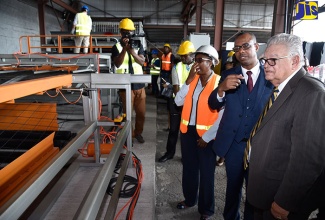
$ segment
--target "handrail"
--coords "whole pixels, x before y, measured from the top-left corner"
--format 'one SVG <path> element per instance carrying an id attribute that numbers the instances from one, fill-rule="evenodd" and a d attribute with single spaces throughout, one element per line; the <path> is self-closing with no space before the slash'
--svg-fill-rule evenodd
<path id="1" fill-rule="evenodd" d="M 85 48 L 84 46 L 76 47 L 73 41 L 73 45 L 63 45 L 63 40 L 71 40 L 77 35 L 65 34 L 61 34 L 59 35 L 32 35 L 20 36 L 19 41 L 20 53 L 26 53 L 26 51 L 23 51 L 23 40 L 25 40 L 27 44 L 27 53 L 31 54 L 33 49 L 56 49 L 58 53 L 63 53 L 63 49 Z M 90 40 L 90 43 L 88 47 L 89 49 L 89 53 L 93 53 L 94 49 L 101 49 L 105 48 L 107 49 L 112 48 L 112 45 L 97 45 L 97 40 L 100 39 L 119 39 L 121 35 L 106 35 L 94 34 L 89 36 L 90 37 L 89 42 Z M 46 42 L 46 38 L 54 40 L 57 40 L 57 45 L 53 44 L 45 44 L 38 46 L 36 46 L 32 45 L 32 41 L 36 39 L 37 39 L 37 43 Z M 37 38 L 41 38 L 40 39 L 44 38 L 44 41 L 40 40 L 39 42 Z"/>
<path id="2" fill-rule="evenodd" d="M 95 219 L 98 213 L 104 197 L 111 177 L 113 173 L 120 154 L 123 150 L 123 146 L 128 135 L 130 135 L 129 131 L 131 127 L 131 121 L 126 121 L 124 126 L 120 132 L 120 134 L 117 139 L 112 150 L 109 155 L 105 163 L 100 171 L 91 188 L 89 192 L 84 199 L 79 207 L 79 208 L 75 214 L 74 219 L 77 220 L 84 220 Z M 118 200 L 114 200 L 110 202 L 112 207 L 116 208 L 118 204 Z M 126 160 L 121 169 L 125 169 L 127 165 L 127 161 Z M 121 173 L 121 178 L 124 178 L 125 173 Z M 116 188 L 119 194 L 120 189 Z M 115 192 L 115 188 L 113 192 Z"/>
<path id="3" fill-rule="evenodd" d="M 48 184 L 70 159 L 75 153 L 80 146 L 85 143 L 95 130 L 97 127 L 97 122 L 93 122 L 88 125 L 83 127 L 83 128 L 65 147 L 45 166 L 30 180 L 7 202 L 0 209 L 0 220 L 11 219 L 18 219 L 23 213 L 37 197 Z"/>

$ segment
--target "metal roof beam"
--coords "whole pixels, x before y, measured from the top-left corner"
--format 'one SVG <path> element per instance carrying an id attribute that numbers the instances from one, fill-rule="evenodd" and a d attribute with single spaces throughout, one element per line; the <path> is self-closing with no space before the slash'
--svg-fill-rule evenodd
<path id="1" fill-rule="evenodd" d="M 67 10 L 75 14 L 79 13 L 78 12 L 77 10 L 64 2 L 60 0 L 53 0 L 51 1 L 57 4 Z"/>

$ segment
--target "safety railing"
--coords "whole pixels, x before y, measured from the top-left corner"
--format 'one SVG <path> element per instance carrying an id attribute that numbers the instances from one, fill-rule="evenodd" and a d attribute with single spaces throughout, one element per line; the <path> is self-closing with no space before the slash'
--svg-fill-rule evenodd
<path id="1" fill-rule="evenodd" d="M 74 42 L 74 38 L 77 35 L 65 34 L 58 35 L 39 35 L 25 36 L 21 36 L 19 40 L 20 52 L 23 53 L 46 52 L 64 53 L 64 49 L 71 50 L 71 53 L 73 53 L 73 49 L 78 48 L 85 48 L 85 46 L 76 47 Z M 102 49 L 108 49 L 112 48 L 115 43 L 120 39 L 120 35 L 101 35 L 98 34 L 94 35 L 89 35 L 89 53 L 102 53 Z"/>

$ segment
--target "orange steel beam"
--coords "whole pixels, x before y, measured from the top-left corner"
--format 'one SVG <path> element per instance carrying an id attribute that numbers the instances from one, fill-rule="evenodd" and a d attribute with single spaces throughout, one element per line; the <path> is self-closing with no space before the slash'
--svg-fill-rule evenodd
<path id="1" fill-rule="evenodd" d="M 0 207 L 14 195 L 22 187 L 47 163 L 51 159 L 59 152 L 59 149 L 53 145 L 54 132 L 51 134 L 36 145 L 25 153 L 9 164 L 0 171 Z"/>
<path id="2" fill-rule="evenodd" d="M 72 83 L 72 75 L 70 74 L 66 74 L 68 75 L 64 75 L 49 77 L 45 77 L 40 79 L 28 80 L 26 81 L 3 85 L 0 86 L 0 94 L 2 94 L 0 97 L 0 103 L 6 102 L 14 99 L 42 92 L 51 89 L 58 88 L 64 86 L 70 86 Z"/>

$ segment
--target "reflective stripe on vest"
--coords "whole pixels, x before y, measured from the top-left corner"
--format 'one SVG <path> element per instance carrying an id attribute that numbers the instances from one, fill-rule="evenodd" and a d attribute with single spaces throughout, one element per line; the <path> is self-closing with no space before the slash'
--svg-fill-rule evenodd
<path id="1" fill-rule="evenodd" d="M 129 57 L 128 53 L 126 51 L 123 62 L 120 66 L 120 67 L 116 69 L 116 73 L 122 74 L 126 73 L 130 73 L 129 68 Z M 132 65 L 134 72 L 134 74 L 143 74 L 143 71 L 142 66 L 135 62 L 134 57 L 132 56 L 130 56 L 131 58 Z M 120 53 L 121 53 L 122 49 L 123 49 L 119 41 L 116 45 L 117 48 Z M 140 49 L 134 49 L 137 54 L 139 50 Z"/>
<path id="2" fill-rule="evenodd" d="M 196 125 L 196 128 L 202 130 L 209 130 L 212 126 L 213 125 L 208 126 L 202 125 Z M 181 119 L 181 123 L 182 123 L 187 126 L 188 126 L 189 123 L 190 122 L 184 119 Z"/>
<path id="3" fill-rule="evenodd" d="M 82 13 L 77 13 L 77 20 L 76 31 L 76 35 L 90 35 L 91 28 L 90 25 L 90 17 L 84 12 L 80 12 Z"/>
<path id="4" fill-rule="evenodd" d="M 162 62 L 161 70 L 170 71 L 172 69 L 171 58 L 172 53 L 170 51 L 167 55 L 163 54 L 161 60 L 162 60 L 161 64 Z"/>
<path id="5" fill-rule="evenodd" d="M 155 68 L 151 67 L 150 70 L 150 74 L 153 75 L 159 75 L 160 71 L 160 67 L 153 67 Z M 151 63 L 153 66 L 156 61 L 157 60 L 159 60 L 159 58 L 153 58 L 151 61 Z"/>
<path id="6" fill-rule="evenodd" d="M 199 95 L 198 100 L 196 108 L 197 112 L 196 113 L 196 128 L 197 132 L 200 137 L 208 130 L 211 128 L 218 117 L 218 111 L 210 109 L 208 105 L 208 100 L 209 96 L 213 90 L 217 87 L 220 79 L 220 76 L 216 74 L 213 74 L 211 79 L 208 82 Z M 186 95 L 181 118 L 180 129 L 182 133 L 186 133 L 188 126 L 193 104 L 192 102 L 192 98 L 199 79 L 198 74 L 194 79 L 191 84 L 187 95 Z"/>

